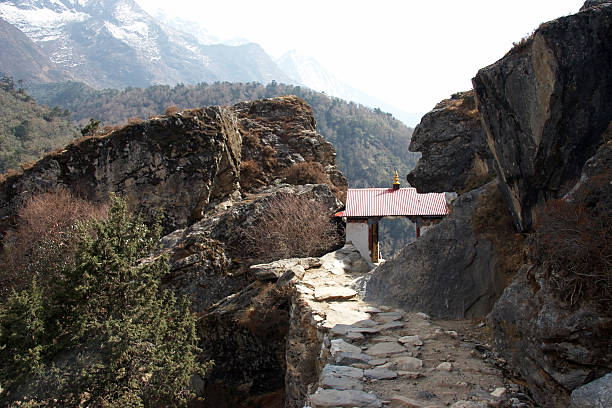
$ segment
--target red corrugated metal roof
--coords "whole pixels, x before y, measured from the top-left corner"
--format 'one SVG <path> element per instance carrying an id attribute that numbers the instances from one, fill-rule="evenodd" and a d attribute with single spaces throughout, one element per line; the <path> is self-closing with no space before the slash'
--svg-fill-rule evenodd
<path id="1" fill-rule="evenodd" d="M 427 216 L 441 216 L 448 215 L 448 210 L 444 193 L 431 193 L 423 194 L 417 193 L 416 188 L 401 188 L 396 190 L 388 188 L 368 188 L 364 189 L 348 189 L 347 193 L 346 208 L 341 216 L 350 217 L 402 216 L 410 216 L 414 215 Z"/>

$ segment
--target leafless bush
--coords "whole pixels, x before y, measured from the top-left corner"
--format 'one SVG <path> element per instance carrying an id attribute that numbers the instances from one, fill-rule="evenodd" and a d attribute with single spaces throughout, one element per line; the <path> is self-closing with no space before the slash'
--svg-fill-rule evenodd
<path id="1" fill-rule="evenodd" d="M 283 176 L 286 182 L 293 185 L 306 184 L 330 184 L 329 180 L 325 173 L 323 166 L 317 162 L 300 162 L 302 163 L 297 163 L 289 167 L 283 172 Z"/>
<path id="2" fill-rule="evenodd" d="M 242 231 L 242 249 L 246 257 L 263 262 L 292 257 L 298 257 L 319 256 L 339 245 L 341 238 L 335 225 L 332 221 L 330 212 L 324 203 L 315 198 L 304 195 L 283 195 L 268 202 L 260 217 Z"/>
<path id="3" fill-rule="evenodd" d="M 54 192 L 44 193 L 30 198 L 18 211 L 16 228 L 8 232 L 3 241 L 2 251 L 0 255 L 0 292 L 5 292 L 11 288 L 20 289 L 29 284 L 34 275 L 53 274 L 57 269 L 71 262 L 75 251 L 74 226 L 77 221 L 103 218 L 107 212 L 107 205 L 97 205 L 76 197 L 64 190 Z"/>
<path id="4" fill-rule="evenodd" d="M 572 193 L 571 200 L 563 199 L 549 200 L 539 213 L 536 228 L 534 258 L 547 268 L 548 278 L 563 299 L 574 305 L 585 300 L 604 307 L 609 312 L 612 305 L 612 195 L 610 183 L 611 175 L 609 170 L 607 173 L 591 179 L 588 184 L 582 186 Z"/>
<path id="5" fill-rule="evenodd" d="M 174 114 L 178 113 L 179 110 L 177 106 L 168 106 L 165 110 L 165 115 L 169 116 Z"/>
<path id="6" fill-rule="evenodd" d="M 240 181 L 241 187 L 245 189 L 249 189 L 263 185 L 263 174 L 260 169 L 259 165 L 253 160 L 246 160 L 240 163 Z"/>

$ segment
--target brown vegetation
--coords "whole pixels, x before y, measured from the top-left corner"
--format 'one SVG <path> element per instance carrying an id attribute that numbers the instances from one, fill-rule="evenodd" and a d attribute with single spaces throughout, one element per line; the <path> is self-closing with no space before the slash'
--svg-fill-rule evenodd
<path id="1" fill-rule="evenodd" d="M 524 261 L 524 237 L 514 229 L 513 222 L 511 214 L 503 200 L 496 184 L 491 184 L 481 196 L 479 200 L 479 205 L 472 217 L 472 224 L 475 232 L 480 236 L 491 241 L 493 244 L 497 258 L 496 267 L 504 278 L 508 285 Z"/>
<path id="2" fill-rule="evenodd" d="M 3 241 L 2 250 L 0 254 L 0 293 L 5 294 L 11 289 L 22 289 L 31 283 L 32 278 L 40 274 L 53 274 L 59 268 L 70 263 L 76 249 L 75 230 L 75 224 L 79 221 L 103 218 L 107 212 L 107 205 L 97 205 L 76 197 L 64 190 L 59 190 L 55 192 L 44 193 L 31 198 L 18 210 L 16 227 L 12 230 L 8 231 Z"/>
<path id="3" fill-rule="evenodd" d="M 333 187 L 325 173 L 323 166 L 317 162 L 301 162 L 293 165 L 284 170 L 283 175 L 284 178 L 287 183 L 295 185 L 306 184 L 327 184 Z"/>
<path id="4" fill-rule="evenodd" d="M 283 195 L 269 201 L 259 217 L 249 226 L 241 232 L 240 250 L 245 258 L 255 259 L 262 262 L 294 257 L 320 256 L 341 241 L 336 225 L 332 222 L 330 211 L 323 202 L 307 195 Z"/>
<path id="5" fill-rule="evenodd" d="M 178 113 L 179 110 L 177 106 L 169 106 L 165 109 L 165 113 L 163 113 L 167 116 L 173 115 L 177 113 Z"/>
<path id="6" fill-rule="evenodd" d="M 260 169 L 258 164 L 253 160 L 247 160 L 240 163 L 240 184 L 242 188 L 248 190 L 265 184 L 263 180 L 264 176 Z"/>
<path id="7" fill-rule="evenodd" d="M 582 302 L 590 302 L 610 314 L 612 303 L 612 187 L 610 183 L 612 179 L 612 170 L 608 169 L 604 173 L 592 178 L 587 184 L 583 184 L 567 197 L 560 199 L 549 200 L 539 212 L 537 220 L 533 254 L 534 261 L 545 268 L 549 282 L 553 285 L 560 297 L 573 305 Z"/>

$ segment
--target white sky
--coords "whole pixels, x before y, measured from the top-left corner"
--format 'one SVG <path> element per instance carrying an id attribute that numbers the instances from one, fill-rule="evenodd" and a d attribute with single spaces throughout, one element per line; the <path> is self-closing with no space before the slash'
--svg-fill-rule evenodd
<path id="1" fill-rule="evenodd" d="M 531 33 L 540 23 L 578 12 L 583 0 L 419 0 L 312 0 L 304 1 L 282 0 L 214 0 L 135 0 L 148 12 L 161 8 L 171 15 L 178 15 L 186 19 L 197 21 L 212 34 L 224 38 L 244 38 L 259 44 L 275 59 L 293 48 L 301 54 L 313 57 L 345 83 L 407 112 L 427 112 L 439 101 L 455 92 L 471 89 L 471 79 L 479 68 L 486 66 L 501 58 L 514 42 Z"/>

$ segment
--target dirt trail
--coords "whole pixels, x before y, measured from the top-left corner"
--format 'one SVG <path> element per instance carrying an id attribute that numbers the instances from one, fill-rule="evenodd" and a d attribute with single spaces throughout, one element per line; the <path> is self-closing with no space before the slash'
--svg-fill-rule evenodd
<path id="1" fill-rule="evenodd" d="M 496 358 L 486 343 L 487 327 L 479 327 L 478 322 L 433 320 L 423 313 L 412 313 L 363 301 L 355 290 L 356 284 L 364 274 L 363 264 L 358 261 L 351 246 L 322 257 L 322 266 L 307 270 L 297 287 L 300 294 L 308 303 L 319 323 L 318 329 L 326 333 L 321 358 L 324 363 L 319 380 L 319 387 L 309 398 L 309 407 L 442 407 L 451 406 L 457 408 L 482 407 L 502 407 L 525 408 L 533 406 L 530 397 L 520 391 L 524 388 L 505 377 L 502 369 L 504 361 Z"/>

